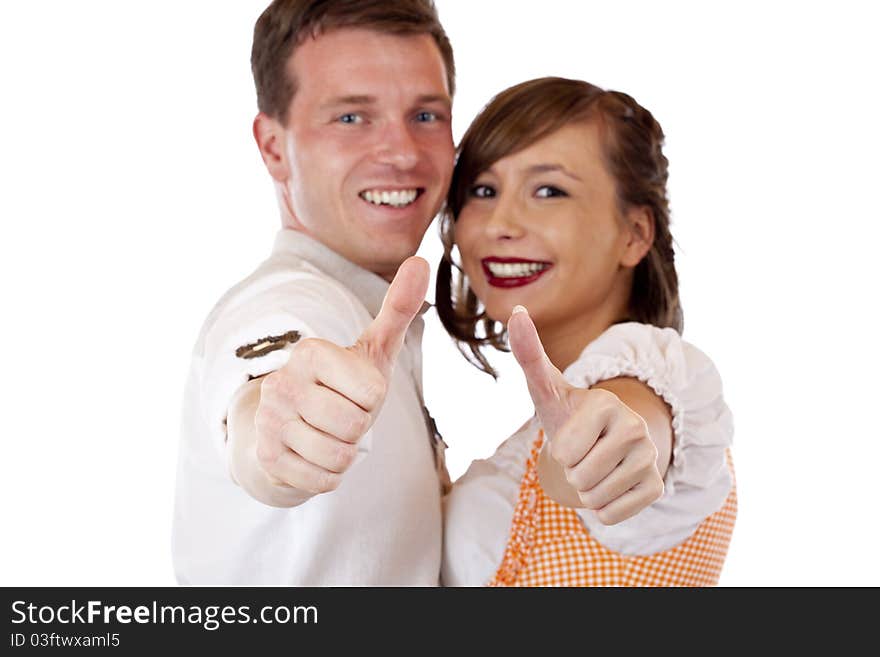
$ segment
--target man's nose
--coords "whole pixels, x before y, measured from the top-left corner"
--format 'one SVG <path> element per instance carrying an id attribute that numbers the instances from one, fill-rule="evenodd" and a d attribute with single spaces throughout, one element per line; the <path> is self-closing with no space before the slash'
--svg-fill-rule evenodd
<path id="1" fill-rule="evenodd" d="M 389 165 L 401 170 L 408 170 L 414 168 L 419 160 L 419 151 L 418 144 L 412 133 L 409 125 L 401 122 L 396 122 L 388 125 L 381 135 L 377 150 L 377 158 L 381 163 Z"/>

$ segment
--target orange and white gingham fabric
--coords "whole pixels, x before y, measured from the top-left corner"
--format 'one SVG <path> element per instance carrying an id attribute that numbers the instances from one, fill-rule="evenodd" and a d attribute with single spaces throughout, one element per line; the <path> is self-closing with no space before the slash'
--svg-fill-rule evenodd
<path id="1" fill-rule="evenodd" d="M 538 480 L 537 461 L 544 439 L 543 430 L 533 446 L 522 482 L 508 542 L 502 562 L 488 586 L 648 586 L 692 586 L 701 587 L 717 585 L 727 552 L 737 513 L 737 500 L 735 481 L 723 507 L 705 519 L 690 538 L 674 548 L 647 556 L 626 556 L 605 548 L 588 531 L 575 511 L 560 505 L 544 494 Z M 728 463 L 733 473 L 732 460 L 728 451 Z"/>

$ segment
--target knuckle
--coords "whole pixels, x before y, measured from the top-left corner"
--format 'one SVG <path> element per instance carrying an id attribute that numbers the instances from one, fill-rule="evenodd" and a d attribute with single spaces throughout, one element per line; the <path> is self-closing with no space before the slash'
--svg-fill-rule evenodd
<path id="1" fill-rule="evenodd" d="M 662 478 L 658 475 L 654 480 L 653 491 L 653 496 L 652 503 L 662 498 L 665 492 L 665 484 Z"/>
<path id="2" fill-rule="evenodd" d="M 275 372 L 269 375 L 265 378 L 261 388 L 261 395 L 265 394 L 269 400 L 281 402 L 286 401 L 295 397 L 297 391 L 297 387 L 294 380 L 284 369 Z"/>
<path id="3" fill-rule="evenodd" d="M 285 375 L 279 385 L 279 395 L 283 399 L 284 403 L 295 408 L 299 407 L 304 403 L 310 387 L 308 384 L 302 384 L 293 377 Z"/>
<path id="4" fill-rule="evenodd" d="M 257 460 L 260 466 L 264 469 L 270 469 L 276 464 L 281 453 L 278 445 L 271 441 L 263 440 L 258 440 L 255 448 Z"/>
<path id="5" fill-rule="evenodd" d="M 612 392 L 603 388 L 592 388 L 589 390 L 590 394 L 590 401 L 600 409 L 606 409 L 617 404 L 619 402 L 619 398 Z"/>
<path id="6" fill-rule="evenodd" d="M 597 496 L 594 490 L 588 490 L 579 492 L 579 497 L 581 502 L 586 509 L 593 510 L 597 510 L 598 506 L 597 501 Z"/>
<path id="7" fill-rule="evenodd" d="M 656 446 L 653 442 L 649 440 L 648 443 L 647 453 L 648 455 L 648 460 L 651 467 L 654 467 L 659 456 L 659 452 Z"/>
<path id="8" fill-rule="evenodd" d="M 637 416 L 635 417 L 631 416 L 620 424 L 618 429 L 615 432 L 621 444 L 638 446 L 641 442 L 646 441 L 650 442 L 648 435 L 647 426 L 641 418 Z"/>
<path id="9" fill-rule="evenodd" d="M 357 454 L 357 449 L 354 445 L 340 444 L 335 447 L 334 462 L 336 468 L 341 472 L 347 470 L 353 463 Z"/>
<path id="10" fill-rule="evenodd" d="M 579 469 L 565 467 L 564 471 L 566 479 L 570 485 L 580 492 L 588 490 L 588 475 Z"/>
<path id="11" fill-rule="evenodd" d="M 332 492 L 338 488 L 342 481 L 342 477 L 338 474 L 327 472 L 320 474 L 318 482 L 319 492 Z"/>
<path id="12" fill-rule="evenodd" d="M 285 369 L 312 370 L 320 363 L 321 340 L 316 338 L 303 338 L 296 343 L 292 352 L 289 358 Z"/>
<path id="13" fill-rule="evenodd" d="M 640 415 L 634 413 L 630 413 L 627 425 L 628 432 L 636 439 L 640 439 L 649 435 L 647 423 Z"/>
<path id="14" fill-rule="evenodd" d="M 656 471 L 656 463 L 658 456 L 658 452 L 655 446 L 649 439 L 640 451 L 639 458 L 639 462 L 643 469 L 650 471 Z"/>
<path id="15" fill-rule="evenodd" d="M 260 386 L 261 397 L 271 395 L 277 391 L 278 383 L 280 376 L 277 370 L 269 374 L 262 379 Z"/>
<path id="16" fill-rule="evenodd" d="M 302 338 L 297 342 L 290 359 L 300 360 L 306 362 L 311 362 L 318 348 L 318 340 L 315 338 Z"/>
<path id="17" fill-rule="evenodd" d="M 369 409 L 373 409 L 380 405 L 385 399 L 387 392 L 387 382 L 383 376 L 379 375 L 366 384 L 364 391 L 364 397 Z"/>
<path id="18" fill-rule="evenodd" d="M 295 391 L 292 390 L 289 399 L 289 413 L 295 417 L 301 418 L 308 422 L 314 421 L 317 417 L 321 417 L 322 406 L 316 399 L 317 396 L 313 385 L 308 385 L 302 388 L 297 387 Z"/>
<path id="19" fill-rule="evenodd" d="M 621 519 L 618 514 L 612 511 L 605 509 L 600 509 L 596 511 L 596 515 L 600 522 L 604 525 L 609 526 L 617 524 L 621 521 Z"/>
<path id="20" fill-rule="evenodd" d="M 269 407 L 261 404 L 256 411 L 254 419 L 254 425 L 258 436 L 265 437 L 275 436 L 279 432 L 280 426 L 280 422 L 277 413 Z"/>
<path id="21" fill-rule="evenodd" d="M 550 443 L 550 453 L 553 459 L 564 466 L 568 466 L 570 463 L 570 455 L 571 451 L 563 441 L 558 439 L 558 435 L 556 440 Z"/>
<path id="22" fill-rule="evenodd" d="M 366 432 L 369 428 L 372 419 L 370 415 L 363 411 L 358 411 L 352 420 L 350 426 L 350 437 L 355 440 L 360 439 Z"/>

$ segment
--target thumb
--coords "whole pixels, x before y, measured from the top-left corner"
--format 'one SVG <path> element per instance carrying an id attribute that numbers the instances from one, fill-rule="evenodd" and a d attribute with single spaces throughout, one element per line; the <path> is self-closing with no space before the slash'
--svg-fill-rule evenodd
<path id="1" fill-rule="evenodd" d="M 355 349 L 367 357 L 383 372 L 387 373 L 399 352 L 410 324 L 423 305 L 430 277 L 430 269 L 427 261 L 419 257 L 413 256 L 404 261 L 399 268 L 387 292 L 379 313 L 357 342 Z"/>
<path id="2" fill-rule="evenodd" d="M 525 375 L 529 391 L 542 424 L 549 437 L 552 437 L 568 418 L 569 411 L 564 401 L 566 393 L 571 386 L 566 382 L 561 373 L 547 357 L 534 324 L 524 306 L 516 306 L 508 322 L 508 333 L 511 350 Z"/>

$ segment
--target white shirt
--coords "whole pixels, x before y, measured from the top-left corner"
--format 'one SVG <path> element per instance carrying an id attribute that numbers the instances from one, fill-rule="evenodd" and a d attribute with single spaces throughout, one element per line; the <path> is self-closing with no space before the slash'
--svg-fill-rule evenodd
<path id="1" fill-rule="evenodd" d="M 253 499 L 230 479 L 226 458 L 226 413 L 235 392 L 250 379 L 278 369 L 287 361 L 290 347 L 244 359 L 242 347 L 265 344 L 267 339 L 295 331 L 302 337 L 320 337 L 345 347 L 353 343 L 378 313 L 389 283 L 359 267 L 304 234 L 290 230 L 280 230 L 271 256 L 250 276 L 227 292 L 211 312 L 195 345 L 185 396 L 173 528 L 173 561 L 180 584 L 265 584 L 313 586 L 438 585 L 442 529 L 440 491 L 432 441 L 421 407 L 421 340 L 424 322 L 420 316 L 413 321 L 395 367 L 384 406 L 373 427 L 361 442 L 365 455 L 346 473 L 338 490 L 315 496 L 294 509 L 272 508 Z"/>
<path id="2" fill-rule="evenodd" d="M 669 549 L 689 538 L 701 521 L 722 506 L 733 483 L 726 461 L 726 449 L 732 444 L 733 426 L 731 413 L 724 401 L 720 376 L 708 356 L 682 340 L 676 331 L 633 322 L 614 325 L 586 347 L 579 358 L 562 373 L 570 384 L 587 388 L 603 380 L 622 376 L 635 377 L 649 385 L 671 408 L 674 439 L 671 463 L 665 475 L 665 492 L 659 500 L 629 520 L 610 526 L 603 525 L 591 510 L 577 509 L 578 515 L 593 537 L 608 549 L 627 555 L 646 555 Z M 444 547 L 442 582 L 450 586 L 478 586 L 488 582 L 502 562 L 528 456 L 541 427 L 534 415 L 488 459 L 474 462 L 444 499 Z"/>

